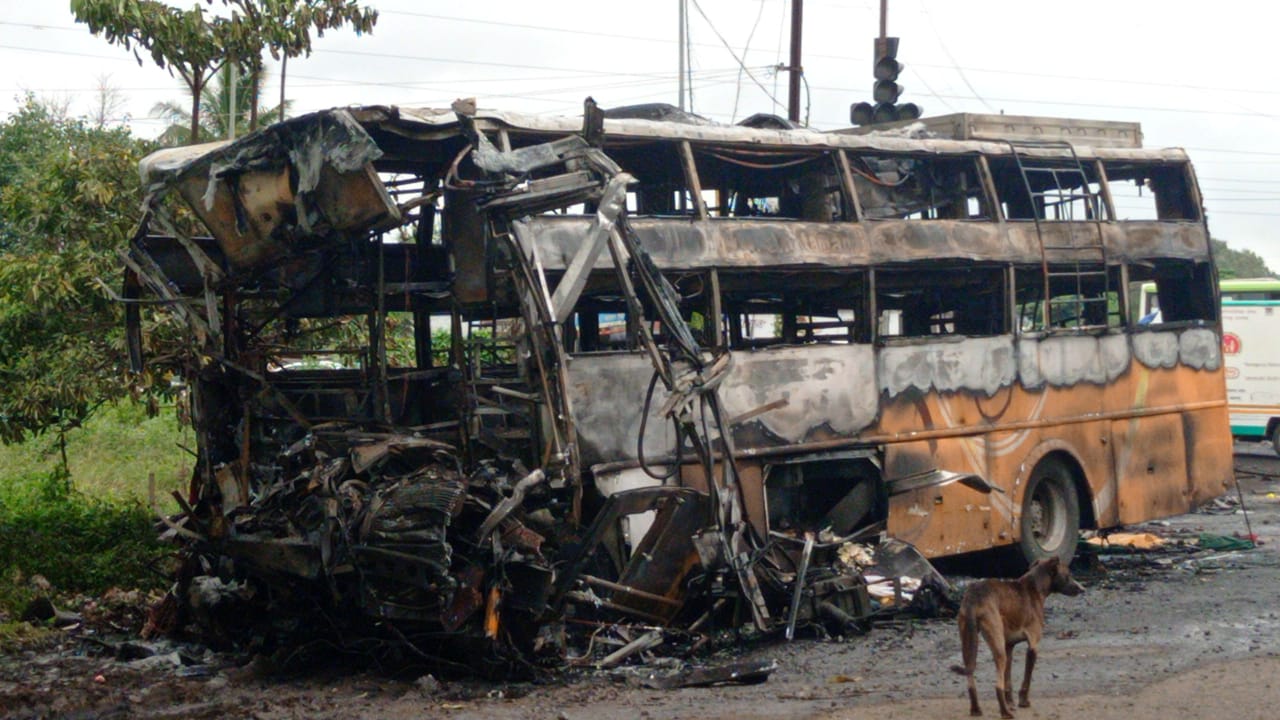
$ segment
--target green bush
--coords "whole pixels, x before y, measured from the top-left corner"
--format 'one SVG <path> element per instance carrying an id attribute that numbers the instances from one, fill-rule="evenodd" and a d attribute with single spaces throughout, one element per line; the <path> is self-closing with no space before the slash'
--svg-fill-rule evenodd
<path id="1" fill-rule="evenodd" d="M 58 593 L 99 593 L 111 586 L 149 588 L 159 585 L 161 577 L 150 569 L 152 564 L 165 554 L 165 547 L 158 542 L 149 511 L 140 501 L 89 497 L 72 489 L 65 475 L 55 472 L 7 479 L 0 486 L 0 587 L 0 605 L 11 612 L 22 610 L 11 605 L 25 600 L 20 581 L 42 574 Z"/>

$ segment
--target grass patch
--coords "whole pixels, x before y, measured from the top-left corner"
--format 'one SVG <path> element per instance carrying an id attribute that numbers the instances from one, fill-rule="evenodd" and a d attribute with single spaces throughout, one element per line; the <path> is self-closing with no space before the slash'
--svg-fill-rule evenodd
<path id="1" fill-rule="evenodd" d="M 172 406 L 163 407 L 155 417 L 147 417 L 144 406 L 127 401 L 99 409 L 84 425 L 67 433 L 67 449 L 72 487 L 86 495 L 110 499 L 149 502 L 149 476 L 154 472 L 159 512 L 176 513 L 177 507 L 169 493 L 176 489 L 185 493 L 194 464 L 192 455 L 181 447 L 195 448 L 194 434 L 189 427 L 181 426 Z M 0 484 L 7 484 L 17 478 L 33 478 L 56 472 L 60 462 L 57 434 L 46 434 L 16 445 L 0 445 Z"/>
<path id="2" fill-rule="evenodd" d="M 33 575 L 44 575 L 58 596 L 76 593 L 98 594 L 111 587 L 152 589 L 163 581 L 150 567 L 171 548 L 158 544 L 152 518 L 156 512 L 171 513 L 177 509 L 169 491 L 186 487 L 191 469 L 190 455 L 177 445 L 192 446 L 191 431 L 180 427 L 171 408 L 150 419 L 139 405 L 124 403 L 101 409 L 82 427 L 67 434 L 70 478 L 61 472 L 56 436 L 40 436 L 20 445 L 0 446 L 0 617 L 17 615 L 34 594 L 27 582 Z M 151 507 L 149 475 L 154 472 L 156 508 Z"/>
<path id="3" fill-rule="evenodd" d="M 38 646 L 49 641 L 58 635 L 57 631 L 23 622 L 0 623 L 0 654 L 12 653 Z"/>

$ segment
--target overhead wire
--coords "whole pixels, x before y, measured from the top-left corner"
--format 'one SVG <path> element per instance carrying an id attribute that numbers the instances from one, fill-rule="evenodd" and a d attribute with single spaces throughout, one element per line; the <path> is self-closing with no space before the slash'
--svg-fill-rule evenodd
<path id="1" fill-rule="evenodd" d="M 1118 78 L 1097 78 L 1088 76 L 1029 72 L 987 68 L 967 68 L 968 72 L 991 73 L 1043 78 L 1067 79 L 1158 87 L 1170 87 L 1212 90 L 1218 93 L 1233 92 L 1277 95 L 1280 91 L 1242 88 L 1222 88 L 1193 85 L 1129 80 Z M 577 73 L 582 76 L 626 74 L 639 76 L 654 75 L 649 73 L 605 73 L 575 68 L 464 60 L 458 59 L 403 55 L 327 48 L 322 52 L 457 64 L 529 69 L 540 69 Z M 1103 103 L 1068 103 L 1056 101 L 1034 101 L 991 98 L 999 102 L 1016 102 L 1042 104 L 1074 105 L 1134 110 L 1255 117 L 1278 119 L 1274 115 L 1250 109 L 1236 112 L 1229 111 L 1176 108 L 1156 108 L 1148 106 L 1120 106 Z M 0 49 L 119 61 L 133 61 L 129 55 L 112 56 L 74 51 L 0 44 Z M 988 105 L 988 99 L 978 94 L 970 87 L 973 96 L 945 94 L 932 91 L 925 79 L 917 73 L 929 91 L 924 95 L 937 99 L 945 104 L 947 99 L 976 99 Z M 11 26 L 66 30 L 71 29 L 5 21 L 0 22 Z M 813 90 L 847 92 L 858 92 L 854 89 L 819 86 L 813 86 Z M 776 107 L 781 105 L 774 92 L 768 92 L 753 76 L 753 80 L 763 90 Z M 823 57 L 846 60 L 855 59 L 849 56 L 810 53 L 810 57 Z M 957 69 L 964 68 L 926 63 L 913 63 L 913 67 L 927 67 Z M 484 24 L 517 24 L 449 17 L 450 20 L 469 21 Z M 641 36 L 610 34 L 618 37 L 641 40 L 655 40 Z M 528 29 L 557 30 L 561 29 L 529 25 Z M 583 34 L 591 33 L 563 30 Z"/>
<path id="2" fill-rule="evenodd" d="M 691 0 L 694 7 L 708 25 L 712 31 L 721 42 L 724 47 L 758 88 L 768 96 L 773 102 L 775 107 L 783 105 L 773 95 L 755 76 L 746 66 L 742 59 L 738 57 L 732 48 L 720 33 L 719 31 L 702 9 L 698 0 Z"/>
<path id="3" fill-rule="evenodd" d="M 952 55 L 938 30 L 930 13 L 922 0 L 919 4 L 934 34 L 940 48 L 952 64 L 952 69 L 954 69 L 968 88 L 975 98 L 987 108 L 989 112 L 995 113 L 996 112 L 986 100 L 980 95 L 976 89 L 968 79 L 963 70 Z"/>
<path id="4" fill-rule="evenodd" d="M 1076 102 L 1060 100 L 1035 100 L 1023 98 L 985 98 L 990 101 L 1029 105 L 1043 105 L 1069 107 L 1107 108 L 1113 109 L 1215 116 L 1254 116 L 1254 113 L 1193 108 L 1179 108 L 1142 105 L 1122 105 L 1098 102 Z M 813 85 L 814 90 L 825 92 L 857 93 L 855 88 Z M 976 99 L 973 95 L 940 94 L 925 94 L 926 97 L 945 98 L 964 100 Z M 1240 150 L 1235 152 L 1258 154 L 1251 151 Z"/>
<path id="5" fill-rule="evenodd" d="M 1280 95 L 1280 90 L 1255 87 L 1227 87 L 1128 79 L 1117 76 L 1106 77 L 1013 70 L 1005 68 L 962 67 L 965 72 L 1009 75 L 1048 79 L 1059 79 L 1177 89 L 1191 89 L 1211 91 L 1218 95 L 1225 93 Z M 588 36 L 672 44 L 679 41 L 668 38 L 621 33 L 611 33 L 532 24 L 396 10 L 382 10 L 383 15 L 402 15 L 440 20 Z M 0 25 L 23 27 L 38 30 L 55 30 L 65 32 L 80 32 L 75 28 L 0 20 Z M 810 52 L 805 57 L 851 62 L 866 61 L 868 57 Z M 779 37 L 777 57 L 780 62 L 782 37 L 785 33 L 785 2 L 782 2 L 783 17 L 779 24 Z M 955 69 L 955 65 L 913 62 L 911 67 L 926 67 L 938 69 Z M 48 50 L 39 48 L 11 48 L 58 54 L 75 54 L 69 51 Z M 870 5 L 836 5 L 831 6 L 872 9 Z M 719 47 L 713 43 L 691 43 L 699 47 Z M 131 59 L 94 55 L 83 55 L 107 59 Z M 326 48 L 324 52 L 338 52 Z"/>
<path id="6" fill-rule="evenodd" d="M 766 0 L 759 0 L 758 10 L 755 20 L 744 44 L 743 53 L 744 59 L 749 52 L 751 42 L 762 18 Z M 743 67 L 740 66 L 738 73 L 731 116 L 731 122 L 736 120 L 738 108 L 741 92 Z"/>

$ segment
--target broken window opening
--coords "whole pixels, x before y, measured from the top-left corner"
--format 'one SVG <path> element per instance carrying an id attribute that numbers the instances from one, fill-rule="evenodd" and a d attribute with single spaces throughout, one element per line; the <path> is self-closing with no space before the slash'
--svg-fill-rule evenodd
<path id="1" fill-rule="evenodd" d="M 642 322 L 659 344 L 669 341 L 668 329 L 664 328 L 655 309 L 646 298 L 641 298 L 642 317 L 632 317 L 614 271 L 598 271 L 590 277 L 571 317 L 564 325 L 564 347 L 571 353 L 597 353 L 635 351 L 642 348 L 638 324 Z M 694 338 L 701 345 L 707 347 L 718 345 L 711 320 L 713 304 L 709 272 L 670 273 L 666 278 L 678 295 L 678 307 Z"/>
<path id="2" fill-rule="evenodd" d="M 627 211 L 640 216 L 690 216 L 696 214 L 696 204 L 689 188 L 681 158 L 678 143 L 611 140 L 608 147 L 609 157 L 637 180 L 636 184 L 627 189 Z"/>
<path id="3" fill-rule="evenodd" d="M 1183 164 L 1143 164 L 1108 161 L 1103 163 L 1109 182 L 1109 186 L 1116 208 L 1117 218 L 1121 220 L 1171 221 L 1176 220 L 1201 220 L 1201 214 L 1189 168 Z"/>
<path id="4" fill-rule="evenodd" d="M 710 215 L 717 217 L 789 219 L 823 222 L 851 220 L 843 193 L 838 167 L 831 151 L 803 152 L 747 149 L 730 146 L 713 147 L 696 145 L 694 151 L 698 177 Z"/>
<path id="5" fill-rule="evenodd" d="M 1215 274 L 1210 263 L 1172 260 L 1130 264 L 1129 271 L 1131 294 L 1138 299 L 1140 314 L 1135 313 L 1135 325 L 1140 327 L 1175 324 L 1194 325 L 1215 322 L 1218 317 L 1218 305 L 1215 299 Z"/>
<path id="6" fill-rule="evenodd" d="M 781 345 L 797 345 L 821 343 L 844 344 L 867 341 L 869 334 L 866 318 L 867 287 L 865 271 L 730 272 L 721 270 L 720 274 L 721 296 L 729 347 L 733 349 L 747 349 Z"/>
<path id="7" fill-rule="evenodd" d="M 1001 266 L 977 266 L 942 267 L 931 265 L 927 267 L 901 267 L 875 269 L 877 321 L 877 339 L 941 336 L 989 336 L 1007 333 L 1006 315 L 1005 268 Z"/>
<path id="8" fill-rule="evenodd" d="M 1010 221 L 1029 220 L 1060 222 L 1104 221 L 1110 219 L 1103 200 L 1103 184 L 1094 163 L 1080 162 L 1073 158 L 1029 156 L 992 156 L 987 159 L 1005 218 Z"/>
<path id="9" fill-rule="evenodd" d="M 964 157 L 936 158 L 863 154 L 850 154 L 850 164 L 864 217 L 870 220 L 882 219 L 953 220 L 994 220 L 991 202 L 982 186 L 977 159 Z"/>
<path id="10" fill-rule="evenodd" d="M 825 531 L 838 538 L 847 536 L 859 529 L 884 519 L 887 513 L 887 494 L 878 469 L 872 461 L 866 458 L 843 459 L 795 459 L 765 466 L 765 500 L 770 531 L 796 536 L 805 532 L 819 533 Z"/>
<path id="11" fill-rule="evenodd" d="M 1043 268 L 1039 266 L 1016 268 L 1015 273 L 1016 301 L 1015 312 L 1020 333 L 1037 333 L 1049 330 L 1113 329 L 1125 327 L 1124 308 L 1120 290 L 1123 286 L 1119 267 L 1108 268 L 1105 277 L 1101 265 L 1071 263 L 1067 264 L 1051 264 L 1049 268 L 1048 327 L 1045 323 L 1045 277 Z"/>

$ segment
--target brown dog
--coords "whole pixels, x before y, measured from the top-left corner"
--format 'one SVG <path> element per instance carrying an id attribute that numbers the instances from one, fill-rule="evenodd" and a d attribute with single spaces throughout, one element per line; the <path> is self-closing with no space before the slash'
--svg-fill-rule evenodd
<path id="1" fill-rule="evenodd" d="M 1002 718 L 1012 718 L 1011 654 L 1014 644 L 1025 641 L 1027 645 L 1024 680 L 1019 692 L 1019 707 L 1029 707 L 1029 688 L 1044 624 L 1044 603 L 1047 596 L 1055 592 L 1070 596 L 1084 592 L 1083 586 L 1071 578 L 1068 568 L 1056 556 L 1036 562 L 1027 573 L 1016 580 L 982 580 L 968 587 L 961 602 L 958 617 L 964 667 L 953 666 L 951 670 L 967 676 L 971 716 L 981 716 L 974 676 L 976 667 L 979 633 L 985 639 L 995 659 L 997 674 L 996 690 Z"/>

